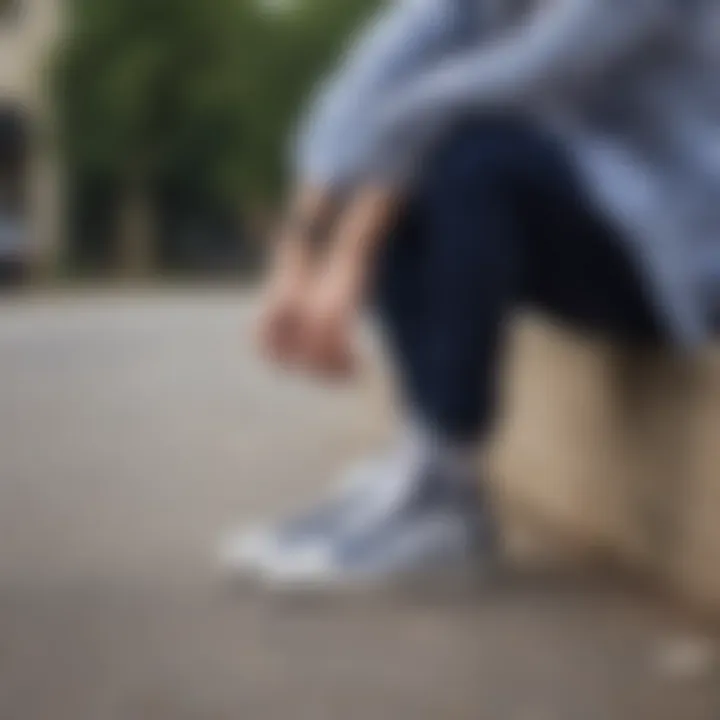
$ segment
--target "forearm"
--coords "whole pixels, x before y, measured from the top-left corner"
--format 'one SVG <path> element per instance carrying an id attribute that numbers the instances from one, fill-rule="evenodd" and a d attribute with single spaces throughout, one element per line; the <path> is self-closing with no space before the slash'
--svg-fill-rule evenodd
<path id="1" fill-rule="evenodd" d="M 337 196 L 329 189 L 302 183 L 293 192 L 283 216 L 275 250 L 276 266 L 282 272 L 308 272 L 321 244 L 327 240 L 332 220 L 338 211 L 339 203 Z"/>
<path id="2" fill-rule="evenodd" d="M 327 263 L 329 270 L 346 276 L 347 280 L 355 286 L 357 295 L 362 294 L 377 251 L 382 244 L 387 241 L 401 204 L 401 198 L 393 191 L 381 186 L 366 186 L 359 189 L 344 210 L 331 237 L 328 250 Z"/>

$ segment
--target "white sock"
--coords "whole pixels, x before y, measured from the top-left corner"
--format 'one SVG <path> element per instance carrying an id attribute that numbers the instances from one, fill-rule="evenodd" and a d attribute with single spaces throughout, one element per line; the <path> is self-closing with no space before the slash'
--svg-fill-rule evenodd
<path id="1" fill-rule="evenodd" d="M 471 477 L 475 474 L 477 462 L 477 451 L 475 443 L 454 441 L 435 431 L 427 425 L 417 421 L 411 421 L 407 423 L 404 437 L 408 452 L 415 462 L 433 464 L 454 477 L 462 478 Z"/>

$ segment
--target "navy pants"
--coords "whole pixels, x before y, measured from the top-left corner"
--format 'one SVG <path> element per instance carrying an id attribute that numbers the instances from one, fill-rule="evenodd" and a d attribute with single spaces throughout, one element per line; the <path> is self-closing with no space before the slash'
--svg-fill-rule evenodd
<path id="1" fill-rule="evenodd" d="M 593 213 L 563 152 L 554 142 L 522 121 L 496 119 L 467 121 L 456 128 L 427 165 L 419 186 L 378 257 L 376 278 L 379 312 L 410 410 L 448 438 L 465 441 L 484 433 L 493 419 L 498 359 L 507 318 L 518 305 L 531 304 L 566 322 L 634 342 L 654 342 L 661 336 L 640 276 L 615 234 Z"/>

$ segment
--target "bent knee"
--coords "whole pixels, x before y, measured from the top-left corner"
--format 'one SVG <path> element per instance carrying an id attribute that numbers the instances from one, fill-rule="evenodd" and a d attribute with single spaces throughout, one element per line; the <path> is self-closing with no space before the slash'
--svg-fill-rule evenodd
<path id="1" fill-rule="evenodd" d="M 485 181 L 494 184 L 513 177 L 529 163 L 547 143 L 542 134 L 530 122 L 515 118 L 490 118 L 469 120 L 454 128 L 439 145 L 429 165 L 429 173 L 432 183 L 439 182 L 446 184 L 457 182 L 481 184 Z"/>

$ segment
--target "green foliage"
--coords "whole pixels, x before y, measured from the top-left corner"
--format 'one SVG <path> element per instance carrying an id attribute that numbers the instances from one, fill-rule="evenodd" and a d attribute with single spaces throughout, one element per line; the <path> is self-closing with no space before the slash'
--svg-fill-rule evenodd
<path id="1" fill-rule="evenodd" d="M 108 244 L 118 199 L 141 188 L 161 213 L 196 212 L 229 217 L 271 206 L 282 189 L 291 130 L 310 90 L 338 52 L 351 29 L 376 0 L 290 0 L 283 12 L 262 6 L 270 0 L 66 0 L 69 30 L 53 58 L 51 77 L 62 146 L 71 181 L 71 205 L 78 247 L 92 246 L 84 255 L 113 256 Z"/>
<path id="2" fill-rule="evenodd" d="M 204 191 L 227 199 L 238 195 L 266 197 L 276 192 L 281 180 L 287 137 L 305 95 L 338 50 L 352 25 L 375 3 L 371 0 L 297 0 L 284 12 L 265 10 L 258 0 L 67 0 L 72 31 L 59 49 L 55 64 L 54 85 L 65 150 L 72 166 L 93 174 L 140 178 L 151 183 L 168 176 L 194 177 Z"/>
<path id="3" fill-rule="evenodd" d="M 72 166 L 82 172 L 125 178 L 133 177 L 152 184 L 171 173 L 201 171 L 203 180 L 211 192 L 225 194 L 232 190 L 236 169 L 242 161 L 242 126 L 244 98 L 237 74 L 244 60 L 237 34 L 246 25 L 242 5 L 233 0 L 69 0 L 72 32 L 59 49 L 55 67 L 54 86 L 64 150 Z"/>

